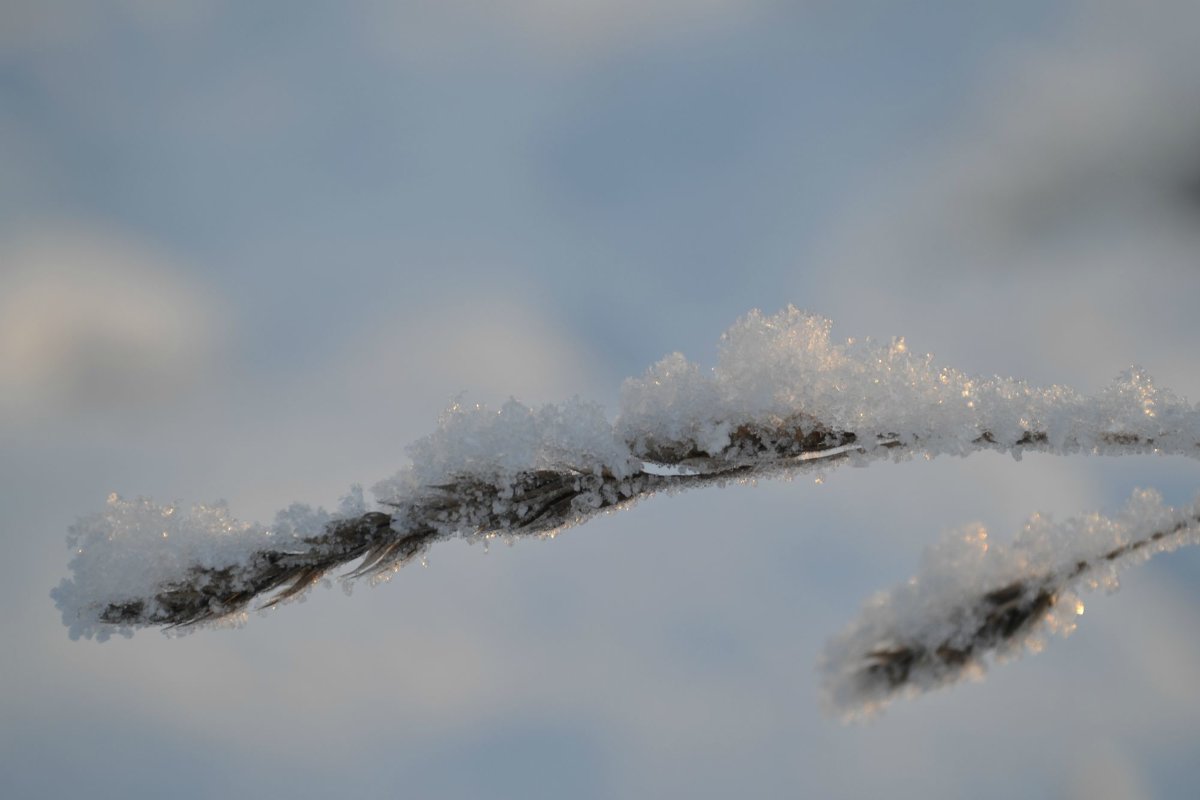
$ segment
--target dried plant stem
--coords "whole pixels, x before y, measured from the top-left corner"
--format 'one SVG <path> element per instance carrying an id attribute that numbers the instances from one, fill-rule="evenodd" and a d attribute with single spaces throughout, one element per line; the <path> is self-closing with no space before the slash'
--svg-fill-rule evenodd
<path id="1" fill-rule="evenodd" d="M 865 653 L 849 681 L 857 696 L 879 698 L 902 691 L 918 678 L 924 684 L 953 682 L 958 675 L 990 653 L 1000 651 L 1022 641 L 1073 588 L 1093 574 L 1127 557 L 1163 545 L 1200 526 L 1200 515 L 1192 511 L 1183 514 L 1174 522 L 1093 557 L 1055 566 L 1033 576 L 1017 580 L 979 595 L 957 608 L 946 609 L 949 620 L 972 620 L 967 631 L 956 630 L 953 637 L 936 643 L 908 642 L 890 636 Z"/>
<path id="2" fill-rule="evenodd" d="M 835 431 L 801 415 L 768 430 L 747 426 L 736 428 L 725 447 L 714 454 L 694 442 L 629 442 L 631 457 L 643 463 L 639 474 L 620 477 L 612 471 L 586 472 L 568 466 L 520 473 L 506 483 L 513 502 L 497 504 L 502 489 L 476 476 L 463 476 L 395 503 L 390 513 L 378 511 L 329 523 L 322 534 L 299 541 L 294 549 L 257 551 L 246 563 L 222 568 L 195 567 L 151 596 L 109 603 L 98 614 L 102 622 L 125 626 L 186 626 L 243 611 L 259 598 L 268 606 L 299 594 L 333 570 L 361 559 L 349 578 L 382 573 L 412 561 L 436 541 L 454 536 L 543 535 L 654 493 L 756 477 L 868 455 L 921 447 L 920 437 Z M 1055 599 L 1053 589 L 1031 591 L 1023 584 L 994 592 L 982 598 L 995 608 L 978 632 L 979 649 L 1004 641 Z M 949 665 L 974 653 L 936 649 L 930 652 L 902 648 L 875 653 L 866 673 L 872 680 L 905 681 L 910 665 L 921 659 L 940 659 Z M 973 442 L 979 450 L 1074 452 L 1081 448 L 1068 441 L 1053 449 L 1045 432 L 1028 431 L 1007 442 L 984 430 Z M 1117 432 L 1104 437 L 1104 453 L 1139 453 L 1157 451 L 1155 441 Z M 678 474 L 661 474 L 661 467 L 676 467 Z"/>

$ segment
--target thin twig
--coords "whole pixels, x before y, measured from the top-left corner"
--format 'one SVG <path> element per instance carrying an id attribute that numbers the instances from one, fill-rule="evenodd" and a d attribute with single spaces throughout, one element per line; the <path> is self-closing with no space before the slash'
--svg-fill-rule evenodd
<path id="1" fill-rule="evenodd" d="M 948 624 L 935 627 L 951 631 L 931 641 L 882 629 L 871 634 L 875 645 L 859 643 L 859 655 L 839 653 L 840 669 L 835 678 L 837 696 L 829 698 L 844 711 L 870 710 L 907 689 L 922 689 L 955 682 L 969 670 L 983 666 L 984 659 L 992 653 L 1011 651 L 1027 639 L 1065 597 L 1071 597 L 1079 583 L 1132 555 L 1179 545 L 1187 532 L 1200 526 L 1200 514 L 1193 508 L 1151 531 L 1096 555 L 1056 565 L 973 596 L 961 604 L 939 610 L 939 617 Z M 936 620 L 925 620 L 927 630 L 935 625 Z"/>
<path id="2" fill-rule="evenodd" d="M 598 475 L 568 467 L 523 472 L 511 480 L 514 501 L 497 506 L 499 487 L 471 476 L 459 477 L 396 503 L 390 513 L 374 511 L 355 518 L 332 521 L 320 535 L 304 539 L 300 550 L 264 550 L 254 553 L 245 564 L 221 568 L 195 567 L 150 597 L 109 603 L 98 613 L 101 622 L 123 626 L 187 626 L 241 612 L 263 597 L 266 607 L 300 594 L 335 569 L 362 559 L 347 578 L 377 575 L 411 562 L 438 540 L 457 535 L 543 535 L 663 490 L 676 490 L 830 464 L 861 455 L 921 446 L 918 438 L 887 434 L 863 436 L 851 431 L 832 431 L 803 416 L 771 430 L 750 426 L 737 427 L 722 450 L 710 453 L 693 442 L 631 442 L 630 452 L 644 463 L 640 474 L 622 478 L 607 470 Z M 1023 587 L 1012 599 L 1002 592 L 989 602 L 995 607 L 978 632 L 979 648 L 1009 638 L 1055 598 Z M 903 647 L 875 652 L 865 674 L 872 679 L 903 684 L 913 664 L 935 658 L 951 665 L 973 655 L 948 648 L 927 651 Z M 979 448 L 1014 452 L 1051 449 L 1046 432 L 1027 432 L 1007 443 L 985 430 L 973 442 Z M 1109 450 L 1127 453 L 1155 452 L 1155 441 L 1116 432 L 1102 438 Z M 651 473 L 649 464 L 684 467 L 688 473 L 665 475 Z M 1061 449 L 1069 452 L 1079 447 L 1068 441 Z"/>

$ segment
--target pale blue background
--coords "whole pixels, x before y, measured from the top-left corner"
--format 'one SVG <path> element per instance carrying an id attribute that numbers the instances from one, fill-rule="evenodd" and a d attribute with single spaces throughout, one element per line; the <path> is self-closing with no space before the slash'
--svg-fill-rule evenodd
<path id="1" fill-rule="evenodd" d="M 1120 595 L 1091 597 L 1077 634 L 973 684 L 896 705 L 872 725 L 846 727 L 821 715 L 816 665 L 824 641 L 849 622 L 864 599 L 909 577 L 923 547 L 946 530 L 979 519 L 1002 541 L 1032 512 L 1114 511 L 1135 486 L 1156 486 L 1175 504 L 1191 500 L 1200 472 L 1191 460 L 977 457 L 829 472 L 823 485 L 803 480 L 656 499 L 549 540 L 490 550 L 450 542 L 382 588 L 318 592 L 245 627 L 168 640 L 152 631 L 108 643 L 70 642 L 47 593 L 67 572 L 66 528 L 113 492 L 192 502 L 226 498 L 237 516 L 266 520 L 293 500 L 331 505 L 349 485 L 386 478 L 459 391 L 472 401 L 596 399 L 615 412 L 620 382 L 674 349 L 711 364 L 720 332 L 746 310 L 795 304 L 833 317 L 837 337 L 899 335 L 953 367 L 1097 389 L 1135 360 L 1179 393 L 1198 398 L 1200 121 L 1199 13 L 1193 3 L 784 3 L 759 0 L 258 3 L 16 0 L 0 10 L 0 605 L 0 796 L 205 797 L 625 798 L 636 797 L 1192 797 L 1200 775 L 1200 640 L 1195 636 L 1200 554 L 1183 551 L 1130 572 Z"/>

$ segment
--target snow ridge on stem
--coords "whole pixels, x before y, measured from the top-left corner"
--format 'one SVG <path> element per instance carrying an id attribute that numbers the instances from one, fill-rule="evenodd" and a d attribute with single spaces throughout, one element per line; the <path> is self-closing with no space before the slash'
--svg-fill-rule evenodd
<path id="1" fill-rule="evenodd" d="M 1137 490 L 1117 517 L 1089 514 L 1057 523 L 1042 515 L 1033 515 L 1009 546 L 991 546 L 985 529 L 975 525 L 954 533 L 927 551 L 917 575 L 906 583 L 869 601 L 854 624 L 827 646 L 823 664 L 826 706 L 835 713 L 852 717 L 874 713 L 899 695 L 919 693 L 983 674 L 989 660 L 1010 658 L 1028 649 L 1039 649 L 1046 633 L 1071 634 L 1084 606 L 1078 592 L 1099 588 L 1116 590 L 1118 570 L 1184 545 L 1200 543 L 1200 500 L 1181 508 L 1164 507 L 1161 496 L 1153 490 Z"/>

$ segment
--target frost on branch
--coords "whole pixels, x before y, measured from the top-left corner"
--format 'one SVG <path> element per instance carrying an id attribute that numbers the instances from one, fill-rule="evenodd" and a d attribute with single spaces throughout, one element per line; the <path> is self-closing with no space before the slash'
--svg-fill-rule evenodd
<path id="1" fill-rule="evenodd" d="M 851 717 L 875 711 L 900 693 L 918 693 L 982 674 L 989 658 L 1004 658 L 1041 645 L 1045 633 L 1069 634 L 1085 608 L 1077 593 L 1083 589 L 1117 588 L 1117 570 L 1180 546 L 1200 542 L 1200 501 L 1179 509 L 1164 506 L 1157 491 L 1136 491 L 1122 512 L 1113 519 L 1094 514 L 1058 522 L 1035 514 L 1009 546 L 992 546 L 983 527 L 973 526 L 953 534 L 926 552 L 916 578 L 870 601 L 854 624 L 827 647 L 824 662 L 826 704 L 834 711 Z"/>
<path id="2" fill-rule="evenodd" d="M 302 564 L 310 539 L 323 533 L 335 519 L 329 513 L 297 503 L 278 513 L 271 527 L 237 521 L 223 503 L 185 507 L 178 504 L 159 505 L 146 499 L 125 500 L 113 492 L 104 511 L 80 519 L 69 533 L 74 579 L 64 581 L 51 594 L 62 611 L 72 638 L 92 635 L 104 641 L 113 632 L 131 634 L 131 624 L 177 624 L 191 617 L 196 621 L 226 617 L 240 612 L 254 595 L 256 586 L 290 573 L 291 560 Z M 341 502 L 340 519 L 356 519 L 366 511 L 361 490 L 356 488 Z M 236 574 L 253 569 L 258 577 L 239 578 Z M 200 613 L 184 613 L 189 606 Z"/>
<path id="3" fill-rule="evenodd" d="M 222 505 L 185 507 L 112 497 L 106 511 L 82 519 L 71 531 L 72 573 L 52 594 L 73 637 L 128 633 L 141 626 L 184 627 L 237 615 L 250 608 L 298 596 L 332 570 L 350 568 L 343 578 L 386 577 L 441 539 L 544 536 L 652 494 L 821 467 L 847 460 L 966 454 L 982 449 L 1096 454 L 1165 453 L 1200 455 L 1200 411 L 1131 368 L 1100 394 L 1088 397 L 1062 386 L 1036 387 L 1014 379 L 973 377 L 912 352 L 903 340 L 835 342 L 829 320 L 789 308 L 772 317 L 753 311 L 723 335 L 717 366 L 707 370 L 674 353 L 623 386 L 619 417 L 613 424 L 596 405 L 577 400 L 533 409 L 512 400 L 498 410 L 452 405 L 435 432 L 407 449 L 412 463 L 374 487 L 374 509 L 354 491 L 335 515 L 295 504 L 268 526 L 237 522 Z M 1065 528 L 1064 545 L 1101 548 L 1065 561 L 1066 550 L 1019 545 L 1012 556 L 976 570 L 967 554 L 870 612 L 842 644 L 831 692 L 842 708 L 878 702 L 897 689 L 940 684 L 979 664 L 983 653 L 1017 642 L 1045 612 L 1062 606 L 1065 593 L 1109 559 L 1093 530 L 1108 529 L 1095 521 Z M 1163 516 L 1144 502 L 1127 513 L 1129 527 Z"/>
<path id="4" fill-rule="evenodd" d="M 1196 454 L 1199 412 L 1169 391 L 1156 388 L 1149 376 L 1136 367 L 1128 370 L 1101 394 L 1089 398 L 1065 386 L 1038 387 L 1008 378 L 979 378 L 936 363 L 931 355 L 913 353 L 902 337 L 883 344 L 869 339 L 836 343 L 830 338 L 831 321 L 790 309 L 772 317 L 753 312 L 725 332 L 717 367 L 705 371 L 676 353 L 662 360 L 640 378 L 625 383 L 618 432 L 640 458 L 669 460 L 681 456 L 727 459 L 748 434 L 765 437 L 771 446 L 798 430 L 826 432 L 866 450 L 903 445 L 907 453 L 964 455 L 990 445 L 1017 454 L 1029 447 L 1051 452 L 1127 453 L 1132 450 Z"/>

